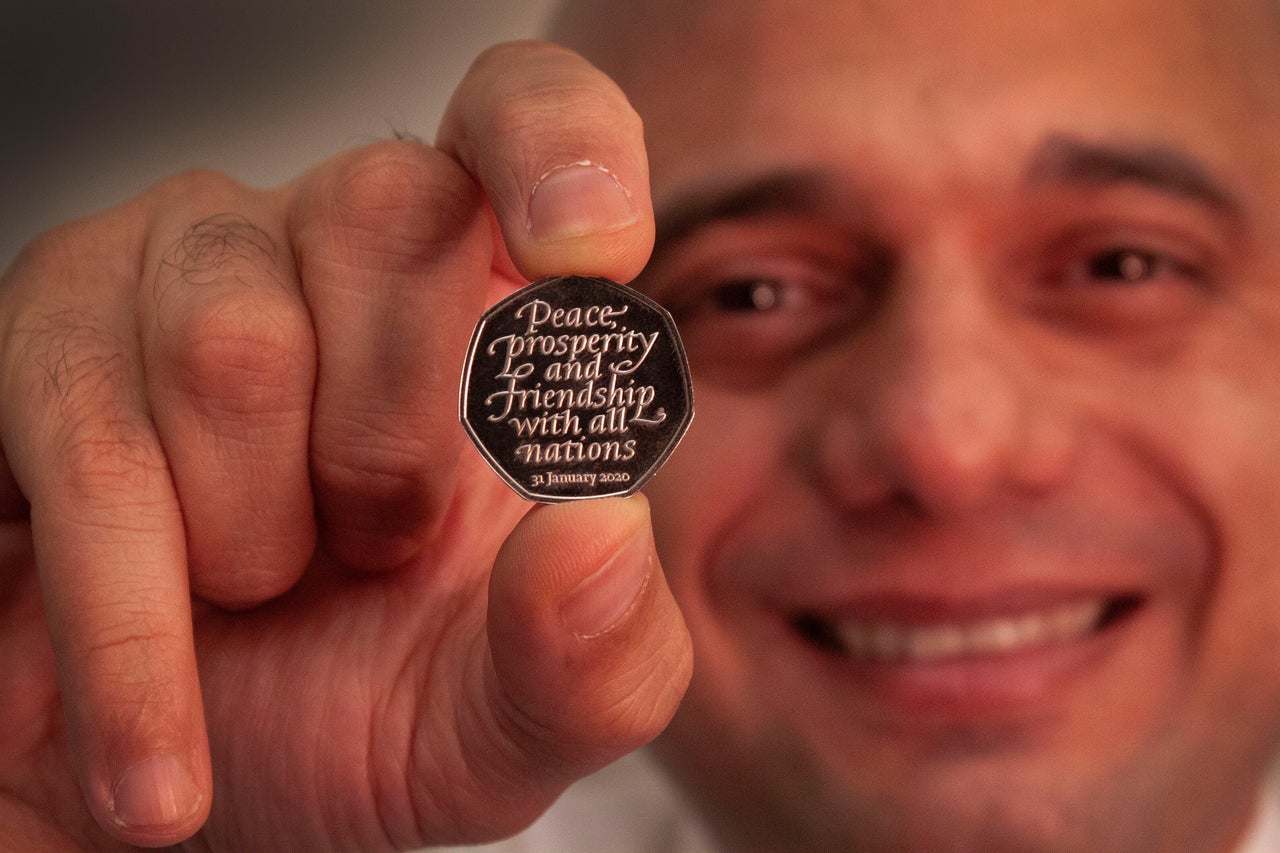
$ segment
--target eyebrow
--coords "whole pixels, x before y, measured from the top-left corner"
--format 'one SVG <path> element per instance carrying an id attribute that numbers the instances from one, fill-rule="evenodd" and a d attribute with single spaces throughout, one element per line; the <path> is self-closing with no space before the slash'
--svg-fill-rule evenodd
<path id="1" fill-rule="evenodd" d="M 788 213 L 817 208 L 830 196 L 828 177 L 815 170 L 781 170 L 763 174 L 729 186 L 695 190 L 678 197 L 658 210 L 655 255 L 663 252 L 709 224 L 720 221 L 744 219 L 778 213 Z"/>
<path id="2" fill-rule="evenodd" d="M 1025 175 L 1025 183 L 1103 186 L 1133 184 L 1191 201 L 1237 221 L 1243 218 L 1243 206 L 1225 183 L 1193 156 L 1163 144 L 1125 145 L 1093 143 L 1064 133 L 1048 136 L 1033 153 Z M 730 185 L 690 190 L 658 209 L 654 259 L 711 223 L 776 214 L 821 210 L 834 203 L 833 176 L 822 169 L 799 169 L 774 170 Z"/>
<path id="3" fill-rule="evenodd" d="M 1033 156 L 1026 177 L 1028 183 L 1075 184 L 1102 186 L 1133 184 L 1195 202 L 1234 219 L 1240 218 L 1243 208 L 1235 195 L 1202 163 L 1190 155 L 1174 148 L 1158 144 L 1131 146 L 1094 143 L 1063 134 L 1057 134 L 1045 139 Z"/>

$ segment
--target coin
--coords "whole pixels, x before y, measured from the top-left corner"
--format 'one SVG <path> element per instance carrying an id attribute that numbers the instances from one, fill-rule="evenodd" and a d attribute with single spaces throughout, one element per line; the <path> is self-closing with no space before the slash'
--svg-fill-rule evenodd
<path id="1" fill-rule="evenodd" d="M 686 356 L 673 319 L 663 307 L 635 290 L 602 278 L 569 275 L 544 279 L 522 288 L 485 312 L 476 326 L 467 354 L 460 392 L 460 417 L 465 430 L 491 468 L 524 499 L 545 502 L 630 495 L 642 487 L 675 449 L 693 417 L 693 392 Z"/>

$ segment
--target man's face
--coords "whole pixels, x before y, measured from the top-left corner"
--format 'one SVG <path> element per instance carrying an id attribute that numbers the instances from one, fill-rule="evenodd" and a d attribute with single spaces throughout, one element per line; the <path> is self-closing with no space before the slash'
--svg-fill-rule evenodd
<path id="1" fill-rule="evenodd" d="M 588 54 L 619 79 L 646 121 L 661 244 L 640 284 L 677 314 L 694 369 L 698 413 L 688 438 L 650 488 L 662 558 L 696 641 L 696 679 L 660 750 L 717 828 L 738 845 L 970 850 L 1218 849 L 1239 837 L 1280 734 L 1280 53 L 1275 12 L 1262 3 L 1129 2 L 753 3 L 737 1 L 646 10 L 635 30 L 616 20 L 605 50 Z"/>

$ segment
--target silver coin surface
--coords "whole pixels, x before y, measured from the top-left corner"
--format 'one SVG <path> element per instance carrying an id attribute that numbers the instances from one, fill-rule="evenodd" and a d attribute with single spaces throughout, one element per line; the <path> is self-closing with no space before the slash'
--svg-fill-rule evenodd
<path id="1" fill-rule="evenodd" d="M 473 332 L 463 373 L 459 412 L 466 432 L 494 471 L 525 499 L 546 502 L 629 495 L 641 488 L 674 450 L 693 418 L 693 393 L 687 359 L 674 322 L 667 310 L 633 289 L 602 278 L 560 275 L 525 286 L 484 313 Z"/>

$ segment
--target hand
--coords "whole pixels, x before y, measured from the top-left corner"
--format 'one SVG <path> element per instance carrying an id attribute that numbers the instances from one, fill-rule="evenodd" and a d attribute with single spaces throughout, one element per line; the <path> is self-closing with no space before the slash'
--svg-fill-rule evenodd
<path id="1" fill-rule="evenodd" d="M 481 309 L 526 280 L 564 271 L 631 279 L 652 250 L 652 217 L 640 124 L 614 85 L 572 53 L 542 43 L 495 48 L 477 61 L 451 102 L 435 148 L 404 140 L 347 153 L 275 191 L 255 191 L 213 174 L 182 175 L 103 215 L 53 231 L 27 249 L 0 284 L 0 580 L 4 612 L 0 625 L 0 832 L 38 847 L 173 844 L 199 831 L 197 847 L 243 849 L 375 849 L 493 838 L 518 830 L 542 812 L 569 783 L 654 737 L 674 711 L 690 674 L 690 642 L 656 561 L 643 497 L 527 509 L 482 463 L 457 425 L 457 389 L 465 345 Z"/>

